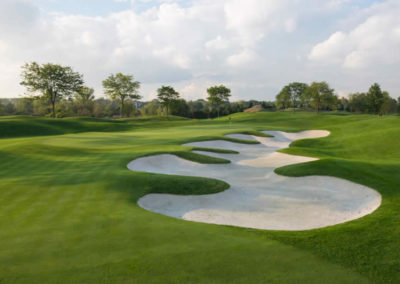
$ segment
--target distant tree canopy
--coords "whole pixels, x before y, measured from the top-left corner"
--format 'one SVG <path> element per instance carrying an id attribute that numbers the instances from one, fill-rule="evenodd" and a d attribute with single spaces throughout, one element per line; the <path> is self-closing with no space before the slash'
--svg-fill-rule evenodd
<path id="1" fill-rule="evenodd" d="M 303 96 L 308 86 L 307 84 L 298 82 L 293 82 L 283 87 L 283 88 L 280 92 L 276 97 L 276 106 L 279 108 L 287 108 L 291 107 L 296 108 L 300 102 L 304 100 Z"/>
<path id="2" fill-rule="evenodd" d="M 86 86 L 82 86 L 74 95 L 77 107 L 77 111 L 78 115 L 89 116 L 93 111 L 94 103 L 93 103 L 95 98 L 94 95 L 94 89 Z"/>
<path id="3" fill-rule="evenodd" d="M 400 104 L 394 99 L 390 97 L 389 93 L 386 91 L 382 91 L 378 83 L 374 83 L 369 89 L 368 93 L 353 93 L 348 96 L 348 111 L 359 113 L 380 114 L 380 115 L 385 114 L 396 113 Z"/>
<path id="4" fill-rule="evenodd" d="M 207 89 L 208 96 L 207 99 L 211 105 L 215 105 L 217 106 L 217 110 L 218 116 L 219 117 L 220 108 L 221 104 L 225 102 L 229 102 L 229 98 L 231 95 L 231 90 L 223 85 L 218 85 L 220 86 L 214 86 Z"/>
<path id="5" fill-rule="evenodd" d="M 315 108 L 317 112 L 319 112 L 322 105 L 326 106 L 327 107 L 333 107 L 336 103 L 338 99 L 336 95 L 334 93 L 334 89 L 331 89 L 327 82 L 313 82 L 305 91 L 304 95 L 306 99 L 308 99 L 311 105 Z"/>
<path id="6" fill-rule="evenodd" d="M 52 116 L 55 117 L 55 104 L 60 100 L 71 95 L 82 87 L 83 83 L 83 75 L 73 71 L 71 67 L 48 63 L 41 65 L 35 62 L 25 64 L 22 68 L 22 73 L 21 75 L 23 79 L 20 84 L 27 87 L 28 91 L 35 94 L 39 92 L 41 97 L 50 102 L 52 106 Z"/>
<path id="7" fill-rule="evenodd" d="M 384 95 L 381 89 L 379 84 L 375 83 L 370 87 L 370 88 L 366 96 L 366 101 L 369 113 L 378 114 L 379 114 L 382 106 L 384 102 Z"/>
<path id="8" fill-rule="evenodd" d="M 169 113 L 169 109 L 172 103 L 179 99 L 179 94 L 173 87 L 169 86 L 163 86 L 157 90 L 158 95 L 158 98 L 163 106 L 166 107 L 166 114 L 168 117 Z"/>
<path id="9" fill-rule="evenodd" d="M 121 73 L 114 74 L 116 75 L 111 75 L 106 79 L 102 82 L 104 93 L 109 96 L 113 100 L 119 102 L 120 106 L 120 116 L 123 117 L 124 115 L 124 109 L 126 100 L 131 99 L 135 101 L 142 99 L 138 92 L 140 86 L 140 82 L 134 80 L 133 75 L 125 75 Z"/>
<path id="10" fill-rule="evenodd" d="M 259 101 L 255 100 L 230 102 L 231 90 L 223 85 L 213 86 L 207 89 L 208 96 L 207 100 L 201 99 L 190 101 L 180 98 L 180 94 L 171 86 L 161 86 L 157 91 L 157 99 L 148 102 L 138 101 L 142 98 L 139 94 L 140 82 L 134 80 L 133 76 L 120 73 L 112 74 L 102 82 L 104 93 L 110 99 L 102 98 L 95 98 L 93 89 L 84 85 L 83 76 L 79 73 L 73 71 L 71 67 L 49 63 L 41 65 L 35 62 L 22 65 L 21 80 L 20 84 L 26 87 L 31 96 L 23 98 L 0 99 L 0 115 L 34 115 L 58 117 L 72 116 L 117 117 L 144 115 L 175 115 L 197 119 L 212 118 L 239 112 L 274 111 L 278 109 L 300 109 L 308 111 L 314 108 L 316 112 L 333 110 L 384 115 L 389 114 L 400 113 L 400 96 L 397 100 L 391 97 L 387 91 L 382 90 L 378 83 L 374 83 L 367 92 L 352 93 L 347 96 L 339 98 L 327 82 L 314 82 L 309 85 L 299 82 L 292 82 L 283 87 L 277 95 L 275 101 Z"/>
<path id="11" fill-rule="evenodd" d="M 353 93 L 355 94 L 351 94 L 348 96 L 349 106 L 349 111 L 358 113 L 362 113 L 367 112 L 367 106 L 366 108 L 367 102 L 367 97 L 365 93 Z"/>

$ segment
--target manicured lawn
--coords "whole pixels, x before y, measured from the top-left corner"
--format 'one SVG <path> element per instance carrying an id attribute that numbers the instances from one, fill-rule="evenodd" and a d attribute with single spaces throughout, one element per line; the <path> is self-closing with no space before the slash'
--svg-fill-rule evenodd
<path id="1" fill-rule="evenodd" d="M 150 118 L 109 121 L 84 118 L 54 119 L 23 117 L 0 118 L 0 283 L 22 282 L 31 283 L 109 283 L 196 283 L 325 282 L 329 283 L 400 282 L 400 116 L 343 115 L 303 113 L 240 113 L 229 119 L 195 121 L 176 118 Z M 263 231 L 182 221 L 146 211 L 136 205 L 137 199 L 149 192 L 169 192 L 179 194 L 197 194 L 217 192 L 226 189 L 228 185 L 220 181 L 198 178 L 177 177 L 130 172 L 126 167 L 127 163 L 136 157 L 161 153 L 171 153 L 200 162 L 225 163 L 223 159 L 211 159 L 188 152 L 191 148 L 179 144 L 200 140 L 222 138 L 223 134 L 235 132 L 257 134 L 256 130 L 275 130 L 298 131 L 308 129 L 325 129 L 331 131 L 331 136 L 321 139 L 297 141 L 285 152 L 320 157 L 320 161 L 280 168 L 277 173 L 295 176 L 319 174 L 338 176 L 376 188 L 383 196 L 382 206 L 374 213 L 361 219 L 323 229 L 300 232 Z"/>

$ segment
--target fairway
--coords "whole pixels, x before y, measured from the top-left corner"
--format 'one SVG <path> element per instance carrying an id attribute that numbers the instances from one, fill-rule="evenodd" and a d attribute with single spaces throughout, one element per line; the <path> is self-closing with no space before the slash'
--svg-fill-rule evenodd
<path id="1" fill-rule="evenodd" d="M 339 113 L 262 112 L 257 113 L 240 113 L 215 120 L 193 120 L 174 117 L 147 117 L 135 119 L 108 120 L 85 118 L 51 119 L 14 116 L 0 120 L 0 283 L 251 283 L 274 282 L 338 283 L 400 282 L 400 116 L 351 115 Z M 276 174 L 294 177 L 318 175 L 341 178 L 372 188 L 382 195 L 382 204 L 375 212 L 359 219 L 325 228 L 303 231 L 270 231 L 192 222 L 173 218 L 147 211 L 137 205 L 137 201 L 146 194 L 163 193 L 186 195 L 212 194 L 228 190 L 229 185 L 223 181 L 198 177 L 176 176 L 130 171 L 126 165 L 134 159 L 154 155 L 170 154 L 202 164 L 222 164 L 230 162 L 217 155 L 207 157 L 198 153 L 199 148 L 182 144 L 211 140 L 244 142 L 224 135 L 235 133 L 254 135 L 264 130 L 294 132 L 314 129 L 328 130 L 332 135 L 318 139 L 299 140 L 279 152 L 320 159 L 305 163 L 288 165 L 275 169 Z M 212 150 L 232 154 L 236 152 Z"/>

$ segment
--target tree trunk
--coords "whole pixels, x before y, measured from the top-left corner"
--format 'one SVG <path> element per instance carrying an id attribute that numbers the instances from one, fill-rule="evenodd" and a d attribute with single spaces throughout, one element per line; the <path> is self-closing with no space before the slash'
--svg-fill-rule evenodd
<path id="1" fill-rule="evenodd" d="M 120 114 L 121 119 L 123 116 L 124 103 L 124 99 L 121 99 Z"/>
<path id="2" fill-rule="evenodd" d="M 51 105 L 52 103 L 52 116 L 53 118 L 57 117 L 55 115 L 55 109 L 56 97 L 57 97 L 56 93 L 54 93 L 52 89 L 49 90 Z"/>
<path id="3" fill-rule="evenodd" d="M 51 103 L 52 103 L 52 117 L 55 118 L 55 102 L 53 99 Z"/>

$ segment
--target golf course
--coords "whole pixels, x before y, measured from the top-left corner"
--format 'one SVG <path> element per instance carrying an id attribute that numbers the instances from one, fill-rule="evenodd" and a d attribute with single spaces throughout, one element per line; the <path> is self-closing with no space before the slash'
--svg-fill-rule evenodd
<path id="1" fill-rule="evenodd" d="M 0 283 L 274 283 L 400 283 L 400 117 L 396 115 L 383 116 L 337 112 L 278 112 L 239 113 L 220 118 L 199 120 L 170 116 L 145 116 L 138 118 L 109 119 L 74 117 L 58 119 L 27 116 L 0 116 Z M 229 156 L 240 155 L 240 150 L 197 146 L 196 143 L 219 140 L 239 145 L 257 147 L 259 140 L 244 140 L 236 134 L 265 138 L 271 137 L 274 132 L 296 133 L 309 130 L 329 131 L 329 135 L 312 139 L 295 139 L 276 152 L 310 158 L 304 161 L 275 167 L 272 174 L 285 177 L 307 177 L 320 176 L 342 179 L 374 192 L 381 198 L 373 210 L 359 218 L 313 229 L 299 230 L 256 229 L 226 224 L 213 224 L 180 219 L 149 211 L 137 205 L 140 199 L 152 194 L 187 196 L 215 195 L 231 191 L 229 182 L 195 173 L 191 176 L 155 173 L 129 169 L 127 165 L 137 160 L 158 155 L 170 155 L 200 165 L 230 165 Z M 268 177 L 264 181 L 268 186 Z"/>

